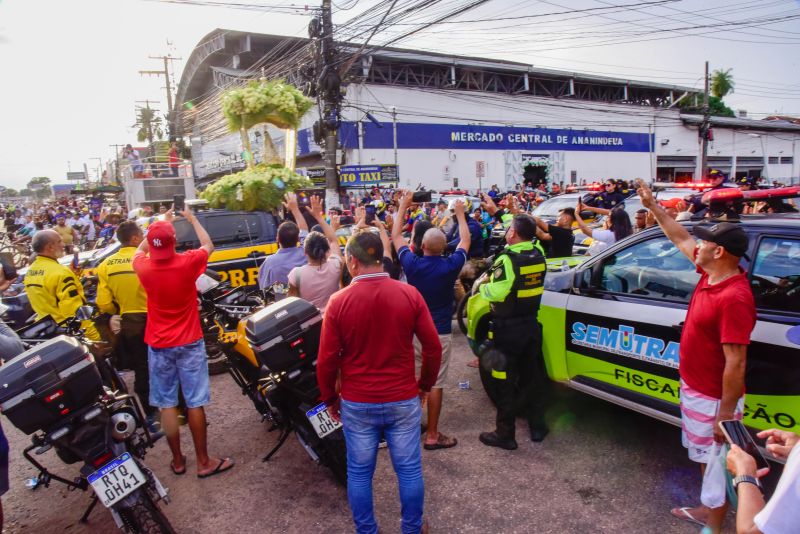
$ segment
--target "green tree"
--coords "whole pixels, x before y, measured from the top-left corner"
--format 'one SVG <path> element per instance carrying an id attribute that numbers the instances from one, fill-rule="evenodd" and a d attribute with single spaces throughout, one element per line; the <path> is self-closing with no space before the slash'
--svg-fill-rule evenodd
<path id="1" fill-rule="evenodd" d="M 134 127 L 138 127 L 137 135 L 137 139 L 140 143 L 146 140 L 152 145 L 154 136 L 160 140 L 164 137 L 163 123 L 162 118 L 156 115 L 156 110 L 148 108 L 137 108 L 137 121 Z"/>
<path id="2" fill-rule="evenodd" d="M 711 116 L 735 117 L 734 111 L 730 108 L 726 106 L 722 99 L 715 96 L 709 96 L 709 112 Z M 686 113 L 697 114 L 702 114 L 703 112 L 702 102 L 698 102 L 697 106 L 691 99 L 686 99 L 679 104 L 682 111 Z"/>
<path id="3" fill-rule="evenodd" d="M 710 83 L 710 91 L 712 95 L 720 99 L 735 91 L 734 90 L 735 84 L 733 78 L 732 69 L 720 70 L 722 69 L 717 69 L 712 72 Z"/>
<path id="4" fill-rule="evenodd" d="M 6 188 L 2 191 L 1 195 L 4 197 L 14 197 L 19 196 L 19 192 L 15 189 L 11 188 Z"/>
<path id="5" fill-rule="evenodd" d="M 47 198 L 52 195 L 51 182 L 49 177 L 34 177 L 28 182 L 27 187 L 28 190 L 32 191 L 32 194 L 41 199 Z"/>

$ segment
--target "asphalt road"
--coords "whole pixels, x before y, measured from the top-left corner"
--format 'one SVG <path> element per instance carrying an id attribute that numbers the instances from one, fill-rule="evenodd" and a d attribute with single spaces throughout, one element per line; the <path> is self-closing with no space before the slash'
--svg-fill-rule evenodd
<path id="1" fill-rule="evenodd" d="M 676 533 L 699 532 L 699 528 L 670 517 L 670 507 L 694 504 L 699 498 L 700 476 L 697 467 L 689 462 L 681 446 L 679 429 L 559 386 L 546 417 L 553 431 L 541 445 L 528 441 L 525 422 L 518 424 L 519 449 L 511 452 L 485 447 L 478 440 L 479 432 L 493 429 L 493 409 L 480 385 L 477 370 L 465 366 L 471 356 L 464 337 L 456 333 L 445 398 L 442 430 L 460 439 L 457 448 L 423 452 L 427 512 L 432 532 L 485 533 L 643 532 Z M 196 479 L 188 429 L 183 430 L 184 447 L 190 458 L 188 474 L 180 477 L 170 473 L 168 447 L 162 439 L 145 460 L 171 492 L 172 502 L 163 508 L 178 533 L 336 533 L 353 532 L 345 490 L 337 485 L 327 470 L 314 464 L 293 436 L 268 464 L 260 459 L 277 439 L 277 433 L 269 433 L 247 398 L 242 396 L 228 375 L 212 376 L 212 403 L 208 409 L 211 454 L 234 456 L 237 464 L 233 470 L 210 479 Z M 3 497 L 6 532 L 66 533 L 115 532 L 110 514 L 99 505 L 86 526 L 77 522 L 90 498 L 86 493 L 68 491 L 57 483 L 31 492 L 23 482 L 36 474 L 20 454 L 29 440 L 6 420 L 3 425 L 11 445 L 10 491 Z M 396 481 L 386 449 L 380 451 L 374 486 L 376 514 L 383 533 L 399 532 L 400 513 Z M 78 467 L 62 465 L 51 451 L 41 458 L 56 472 L 74 476 Z M 459 380 L 470 379 L 472 389 L 458 389 Z"/>

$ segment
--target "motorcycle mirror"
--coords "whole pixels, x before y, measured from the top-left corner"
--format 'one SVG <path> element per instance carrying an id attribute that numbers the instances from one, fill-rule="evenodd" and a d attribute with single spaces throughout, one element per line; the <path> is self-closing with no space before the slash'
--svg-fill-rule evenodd
<path id="1" fill-rule="evenodd" d="M 87 320 L 91 318 L 93 314 L 93 310 L 91 306 L 80 306 L 76 311 L 75 315 L 76 319 L 82 321 Z"/>

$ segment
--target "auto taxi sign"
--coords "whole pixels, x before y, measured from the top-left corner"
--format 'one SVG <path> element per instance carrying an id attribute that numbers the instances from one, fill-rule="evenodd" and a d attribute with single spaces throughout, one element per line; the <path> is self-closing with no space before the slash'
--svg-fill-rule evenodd
<path id="1" fill-rule="evenodd" d="M 397 165 L 370 165 L 368 166 L 356 165 L 350 166 L 342 166 L 339 170 L 339 179 L 341 187 L 367 186 L 388 184 L 397 182 L 399 178 Z"/>

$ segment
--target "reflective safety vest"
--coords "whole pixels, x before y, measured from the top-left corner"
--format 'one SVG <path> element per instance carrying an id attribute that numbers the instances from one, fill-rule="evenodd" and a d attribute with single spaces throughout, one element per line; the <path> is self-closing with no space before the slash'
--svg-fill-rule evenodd
<path id="1" fill-rule="evenodd" d="M 147 313 L 147 296 L 131 264 L 133 255 L 137 252 L 137 247 L 122 247 L 121 249 L 102 262 L 97 268 L 98 280 L 98 286 L 96 300 L 96 304 L 100 311 L 112 314 L 141 313 Z"/>
<path id="2" fill-rule="evenodd" d="M 508 246 L 497 256 L 492 267 L 492 271 L 489 282 L 480 286 L 480 292 L 483 297 L 490 302 L 493 316 L 499 318 L 515 318 L 536 316 L 544 289 L 543 283 L 546 270 L 546 262 L 544 257 L 532 242 L 523 242 Z"/>
<path id="3" fill-rule="evenodd" d="M 31 306 L 36 313 L 37 320 L 49 315 L 58 323 L 74 316 L 79 307 L 86 304 L 82 285 L 77 276 L 66 266 L 59 264 L 55 259 L 38 255 L 35 260 L 29 267 L 25 275 L 24 284 Z M 88 338 L 97 340 L 100 336 L 90 321 L 84 321 L 82 325 Z"/>

